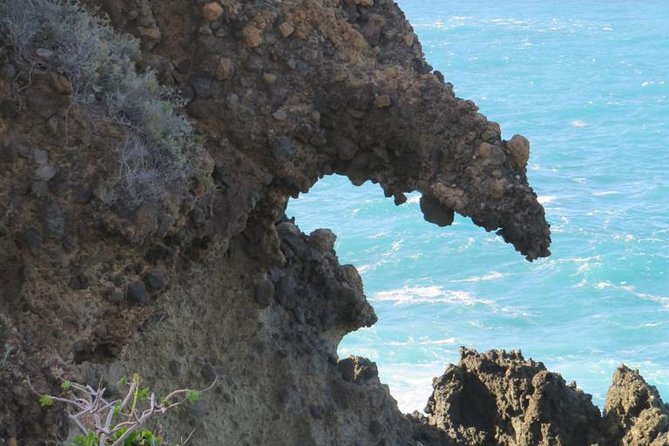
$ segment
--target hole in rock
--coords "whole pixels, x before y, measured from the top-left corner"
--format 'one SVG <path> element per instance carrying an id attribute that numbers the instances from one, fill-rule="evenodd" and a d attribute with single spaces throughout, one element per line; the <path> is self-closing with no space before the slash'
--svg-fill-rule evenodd
<path id="1" fill-rule="evenodd" d="M 431 391 L 431 378 L 441 375 L 449 363 L 457 362 L 459 346 L 465 345 L 482 350 L 493 348 L 515 349 L 524 347 L 524 330 L 535 325 L 534 314 L 527 303 L 514 300 L 512 283 L 499 287 L 499 282 L 528 270 L 529 264 L 500 238 L 477 227 L 468 219 L 456 216 L 453 226 L 440 228 L 425 221 L 420 210 L 420 193 L 409 194 L 406 204 L 395 206 L 392 199 L 384 198 L 382 188 L 369 182 L 355 188 L 346 177 L 333 175 L 319 181 L 310 192 L 290 201 L 286 212 L 306 234 L 318 228 L 330 228 L 337 236 L 335 247 L 341 264 L 354 264 L 364 281 L 366 295 L 380 319 L 373 327 L 348 334 L 339 346 L 338 353 L 341 359 L 350 355 L 365 356 L 378 364 L 381 381 L 388 384 L 402 411 L 422 410 Z"/>
<path id="2" fill-rule="evenodd" d="M 337 236 L 335 247 L 341 264 L 354 264 L 363 280 L 367 297 L 380 319 L 373 327 L 347 335 L 339 347 L 340 359 L 349 355 L 364 356 L 378 363 L 381 381 L 388 384 L 403 411 L 423 410 L 430 392 L 432 378 L 441 374 L 447 364 L 457 361 L 459 345 L 466 345 L 480 348 L 501 346 L 497 343 L 483 342 L 486 337 L 478 327 L 491 325 L 483 314 L 496 308 L 478 290 L 476 276 L 493 279 L 503 274 L 488 268 L 496 263 L 481 258 L 481 252 L 490 251 L 509 262 L 525 263 L 523 259 L 494 234 L 487 234 L 467 219 L 457 217 L 453 226 L 440 228 L 425 221 L 420 210 L 420 193 L 409 194 L 406 204 L 395 206 L 392 199 L 385 198 L 380 187 L 369 182 L 355 188 L 346 177 L 332 175 L 318 182 L 310 192 L 290 201 L 286 212 L 306 234 L 318 228 L 330 228 Z M 504 344 L 510 348 L 518 348 L 509 341 Z"/>

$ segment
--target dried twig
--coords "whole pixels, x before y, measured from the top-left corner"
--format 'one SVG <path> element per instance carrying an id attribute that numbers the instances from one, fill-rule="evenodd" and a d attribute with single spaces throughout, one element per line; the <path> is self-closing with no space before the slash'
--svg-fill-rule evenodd
<path id="1" fill-rule="evenodd" d="M 63 389 L 71 394 L 65 397 L 40 394 L 35 390 L 29 381 L 28 384 L 34 393 L 45 399 L 49 405 L 56 401 L 68 405 L 68 417 L 84 437 L 93 434 L 99 439 L 99 445 L 121 446 L 134 432 L 143 427 L 157 414 L 163 414 L 190 401 L 193 395 L 198 398 L 201 393 L 211 390 L 217 382 L 217 378 L 207 387 L 198 391 L 190 389 L 177 389 L 158 402 L 156 395 L 152 392 L 146 397 L 142 398 L 140 394 L 147 391 L 140 387 L 141 379 L 136 374 L 128 384 L 128 390 L 123 398 L 109 401 L 104 398 L 105 389 L 100 383 L 96 389 L 88 385 L 84 386 L 80 384 L 67 381 L 63 381 Z M 145 409 L 141 409 L 142 400 L 149 404 Z M 191 439 L 192 431 L 185 441 Z"/>

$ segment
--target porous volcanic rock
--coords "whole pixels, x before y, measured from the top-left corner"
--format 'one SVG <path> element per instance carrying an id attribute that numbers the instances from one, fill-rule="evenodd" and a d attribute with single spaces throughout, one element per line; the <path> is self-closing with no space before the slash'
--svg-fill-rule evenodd
<path id="1" fill-rule="evenodd" d="M 488 445 L 523 446 L 537 445 L 550 446 L 592 445 L 600 441 L 599 425 L 601 414 L 591 401 L 591 397 L 576 388 L 575 384 L 568 385 L 559 374 L 547 371 L 542 363 L 524 359 L 520 352 L 492 351 L 480 354 L 473 350 L 462 348 L 459 365 L 450 365 L 445 373 L 433 382 L 434 391 L 427 404 L 426 411 L 428 415 L 425 422 L 443 431 L 457 444 L 484 446 Z"/>
<path id="2" fill-rule="evenodd" d="M 550 234 L 543 210 L 526 179 L 529 144 L 522 136 L 503 141 L 499 125 L 479 114 L 475 103 L 455 97 L 451 85 L 425 62 L 419 41 L 398 6 L 392 0 L 219 0 L 81 0 L 91 14 L 105 15 L 117 35 L 133 35 L 142 45 L 132 77 L 152 69 L 160 83 L 180 92 L 182 109 L 202 141 L 187 163 L 195 169 L 178 193 L 164 193 L 161 203 L 151 199 L 125 207 L 105 193 L 128 164 L 118 153 L 129 142 L 126 115 L 114 120 L 97 120 L 86 103 L 121 99 L 98 84 L 84 101 L 74 99 L 80 79 L 68 79 L 53 62 L 65 49 L 38 33 L 40 47 L 23 58 L 7 36 L 5 16 L 0 41 L 0 338 L 5 350 L 0 362 L 0 443 L 5 444 L 53 444 L 67 437 L 68 425 L 59 408 L 39 408 L 37 393 L 57 392 L 62 378 L 92 384 L 105 383 L 113 395 L 118 379 L 138 372 L 159 395 L 177 388 L 206 387 L 217 377 L 217 385 L 195 405 L 163 422 L 165 437 L 177 440 L 193 431 L 192 445 L 424 445 L 453 443 L 440 426 L 460 426 L 443 420 L 427 424 L 402 415 L 370 362 L 361 358 L 339 359 L 335 350 L 343 335 L 376 321 L 354 266 L 340 265 L 333 249 L 334 235 L 324 230 L 307 235 L 283 216 L 289 198 L 305 193 L 324 175 L 343 174 L 356 186 L 370 180 L 401 205 L 409 192 L 420 191 L 426 219 L 447 226 L 456 212 L 502 237 L 530 260 L 549 255 Z M 560 409 L 554 427 L 544 427 L 547 410 L 536 408 L 537 420 L 513 417 L 510 422 L 546 429 L 530 438 L 588 435 L 581 427 L 592 414 L 576 403 L 585 421 Z M 550 375 L 536 381 L 537 401 L 555 401 L 552 394 L 585 398 Z M 163 111 L 167 101 L 145 110 Z M 517 407 L 509 395 L 506 407 Z M 508 425 L 499 435 L 511 435 Z"/>
<path id="3" fill-rule="evenodd" d="M 602 423 L 602 430 L 606 440 L 604 444 L 613 446 L 642 445 L 649 445 L 658 446 L 669 445 L 669 407 L 663 403 L 656 388 L 647 384 L 637 370 L 633 370 L 623 365 L 614 372 L 612 384 L 607 394 Z"/>

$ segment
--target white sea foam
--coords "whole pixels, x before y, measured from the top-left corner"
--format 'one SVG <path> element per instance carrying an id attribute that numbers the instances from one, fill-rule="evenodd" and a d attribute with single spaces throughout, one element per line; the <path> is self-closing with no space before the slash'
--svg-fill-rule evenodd
<path id="1" fill-rule="evenodd" d="M 507 18 L 499 18 L 495 19 L 491 19 L 490 22 L 496 25 L 509 26 L 530 26 L 532 23 L 528 21 L 519 19 Z"/>
<path id="2" fill-rule="evenodd" d="M 402 288 L 386 291 L 382 291 L 372 295 L 371 300 L 390 302 L 400 305 L 423 303 L 436 303 L 453 304 L 469 306 L 477 304 L 492 304 L 492 301 L 478 298 L 474 295 L 466 291 L 450 291 L 438 286 L 418 286 L 414 287 L 406 286 Z"/>
<path id="3" fill-rule="evenodd" d="M 407 200 L 407 203 L 413 204 L 417 204 L 420 202 L 421 194 L 416 194 L 409 196 Z"/>
<path id="4" fill-rule="evenodd" d="M 599 255 L 594 255 L 596 256 L 584 257 L 578 257 L 568 258 L 562 259 L 566 262 L 586 263 L 588 262 L 601 260 L 601 256 Z"/>
<path id="5" fill-rule="evenodd" d="M 554 202 L 557 198 L 556 196 L 548 195 L 544 196 L 539 196 L 538 199 L 539 203 L 543 205 L 545 205 Z"/>
<path id="6" fill-rule="evenodd" d="M 370 264 L 367 264 L 363 265 L 356 267 L 357 270 L 361 275 L 373 269 L 374 265 Z"/>
<path id="7" fill-rule="evenodd" d="M 381 231 L 377 233 L 371 235 L 370 238 L 375 239 L 382 238 L 388 235 L 390 235 L 390 232 L 388 231 Z"/>
<path id="8" fill-rule="evenodd" d="M 385 264 L 401 260 L 394 255 L 400 250 L 404 242 L 403 238 L 392 242 L 390 248 L 379 256 L 379 260 L 373 263 L 369 264 L 365 264 L 357 267 L 358 272 L 361 274 L 372 271 Z M 379 233 L 373 238 L 379 238 L 388 234 L 386 233 Z"/>
<path id="9" fill-rule="evenodd" d="M 629 291 L 639 298 L 641 299 L 659 303 L 665 310 L 669 310 L 669 296 L 664 296 L 647 293 L 639 292 L 634 289 L 634 287 L 628 287 L 630 288 L 625 290 Z"/>
<path id="10" fill-rule="evenodd" d="M 665 296 L 654 294 L 637 291 L 636 287 L 625 282 L 616 285 L 608 281 L 601 281 L 593 286 L 597 289 L 603 289 L 622 290 L 632 295 L 637 298 L 648 301 L 655 302 L 661 305 L 665 310 L 669 310 L 669 296 Z"/>
<path id="11" fill-rule="evenodd" d="M 450 345 L 454 345 L 458 343 L 457 339 L 454 337 L 444 339 L 431 341 L 428 342 L 428 345 L 445 345 L 443 344 Z"/>
<path id="12" fill-rule="evenodd" d="M 478 305 L 485 306 L 491 313 L 509 315 L 513 317 L 530 317 L 532 314 L 522 309 L 497 304 L 494 300 L 481 298 L 470 292 L 459 290 L 446 290 L 442 287 L 438 286 L 418 286 L 414 287 L 407 286 L 397 289 L 379 292 L 372 295 L 370 299 L 371 302 L 390 302 L 396 305 L 435 304 L 449 305 L 470 307 Z"/>
<path id="13" fill-rule="evenodd" d="M 561 233 L 565 231 L 565 227 L 570 223 L 570 220 L 565 216 L 561 216 L 559 220 L 561 224 L 552 223 L 551 232 L 556 233 Z"/>
<path id="14" fill-rule="evenodd" d="M 665 85 L 665 81 L 644 81 L 641 85 L 642 88 L 646 88 L 650 86 L 657 85 Z"/>
<path id="15" fill-rule="evenodd" d="M 379 373 L 381 381 L 389 385 L 391 393 L 398 403 L 399 409 L 405 413 L 410 413 L 415 410 L 422 411 L 432 391 L 431 383 L 433 378 L 441 375 L 444 371 L 447 361 L 440 363 L 416 364 L 399 363 L 386 365 L 382 364 L 379 367 Z"/>
<path id="16" fill-rule="evenodd" d="M 488 273 L 481 276 L 474 276 L 463 279 L 453 280 L 453 282 L 475 282 L 490 281 L 499 279 L 506 276 L 505 274 L 496 271 L 492 271 Z"/>
<path id="17" fill-rule="evenodd" d="M 570 124 L 571 126 L 577 128 L 583 128 L 588 126 L 588 125 L 585 121 L 579 120 L 574 120 L 570 122 Z"/>
<path id="18" fill-rule="evenodd" d="M 431 339 L 416 339 L 411 337 L 405 341 L 389 341 L 385 345 L 402 347 L 423 346 L 450 345 L 455 345 L 458 343 L 457 338 L 453 337 L 442 339 L 433 340 Z"/>
<path id="19" fill-rule="evenodd" d="M 598 192 L 593 192 L 592 195 L 598 197 L 615 195 L 619 195 L 623 192 L 615 191 L 596 191 Z"/>
<path id="20" fill-rule="evenodd" d="M 632 234 L 616 234 L 618 235 L 614 235 L 613 238 L 615 240 L 623 240 L 626 242 L 634 241 L 635 240 L 635 236 Z"/>

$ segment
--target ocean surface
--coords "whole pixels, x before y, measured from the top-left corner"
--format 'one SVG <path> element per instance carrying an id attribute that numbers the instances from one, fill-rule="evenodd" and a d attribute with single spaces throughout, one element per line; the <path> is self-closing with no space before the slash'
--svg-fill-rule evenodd
<path id="1" fill-rule="evenodd" d="M 339 348 L 340 356 L 363 355 L 377 362 L 381 376 L 404 411 L 422 410 L 431 391 L 431 380 L 458 358 L 458 347 L 464 345 L 477 349 L 519 349 L 593 395 L 594 402 L 601 408 L 614 370 L 622 362 L 635 368 L 669 400 L 669 90 L 669 1 L 532 0 L 494 1 L 399 0 L 420 38 L 428 61 L 455 85 L 457 96 L 474 100 L 489 119 L 500 123 L 506 140 L 517 132 L 529 137 L 532 147 L 528 177 L 545 208 L 553 233 L 552 257 L 530 263 L 499 239 L 460 217 L 452 227 L 442 229 L 423 221 L 415 193 L 404 206 L 395 207 L 376 185 L 353 186 L 344 177 L 328 177 L 290 205 L 288 212 L 305 233 L 320 227 L 329 227 L 339 236 L 335 247 L 341 262 L 356 264 L 363 278 L 366 292 L 380 319 L 376 326 L 348 335 Z"/>

